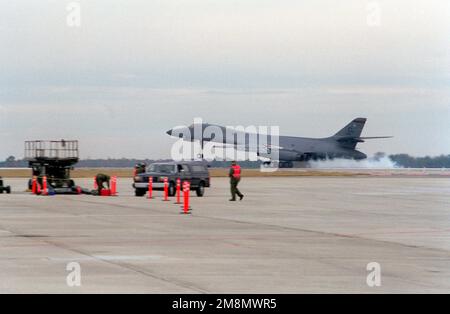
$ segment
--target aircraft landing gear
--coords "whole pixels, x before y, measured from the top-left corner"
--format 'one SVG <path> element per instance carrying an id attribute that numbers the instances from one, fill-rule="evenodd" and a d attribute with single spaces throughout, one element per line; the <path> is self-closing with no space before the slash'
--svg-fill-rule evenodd
<path id="1" fill-rule="evenodd" d="M 293 162 L 291 161 L 283 161 L 279 163 L 279 168 L 293 168 L 294 166 Z"/>
<path id="2" fill-rule="evenodd" d="M 292 168 L 294 167 L 294 163 L 291 161 L 282 161 L 276 162 L 278 161 L 273 161 L 271 162 L 263 162 L 263 167 L 266 168 Z"/>

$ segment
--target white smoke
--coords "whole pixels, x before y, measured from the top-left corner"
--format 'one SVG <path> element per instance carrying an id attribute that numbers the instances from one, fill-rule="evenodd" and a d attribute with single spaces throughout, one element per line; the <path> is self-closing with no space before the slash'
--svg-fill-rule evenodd
<path id="1" fill-rule="evenodd" d="M 387 169 L 402 168 L 388 157 L 386 156 L 380 158 L 369 158 L 362 160 L 336 159 L 331 159 L 316 161 L 310 161 L 309 164 L 311 168 L 315 168 L 322 169 L 326 168 L 331 169 L 341 168 L 346 169 Z"/>

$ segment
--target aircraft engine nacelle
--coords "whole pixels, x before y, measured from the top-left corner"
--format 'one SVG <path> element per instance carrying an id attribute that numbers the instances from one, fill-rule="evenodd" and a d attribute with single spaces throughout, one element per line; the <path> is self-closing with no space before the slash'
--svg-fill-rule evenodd
<path id="1" fill-rule="evenodd" d="M 279 160 L 288 161 L 297 161 L 301 159 L 302 154 L 298 152 L 294 151 L 287 150 L 281 149 L 283 150 L 279 150 Z"/>
<path id="2" fill-rule="evenodd" d="M 300 153 L 295 151 L 282 149 L 278 150 L 273 149 L 268 153 L 262 152 L 258 152 L 258 156 L 271 159 L 271 160 L 290 161 L 298 161 L 302 159 L 303 154 Z"/>

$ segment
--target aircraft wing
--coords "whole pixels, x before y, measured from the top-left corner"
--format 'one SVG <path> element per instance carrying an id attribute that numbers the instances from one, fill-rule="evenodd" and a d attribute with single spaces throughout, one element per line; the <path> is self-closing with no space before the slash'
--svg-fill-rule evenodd
<path id="1" fill-rule="evenodd" d="M 221 148 L 232 147 L 235 149 L 240 150 L 249 151 L 252 149 L 256 150 L 258 148 L 256 147 L 247 145 L 237 144 L 219 143 L 221 144 L 215 144 L 211 147 L 216 148 L 216 147 Z"/>
<path id="2" fill-rule="evenodd" d="M 232 147 L 237 150 L 241 150 L 246 151 L 256 152 L 260 151 L 261 147 L 238 144 L 218 143 L 220 144 L 215 144 L 214 143 L 213 148 L 219 147 L 218 148 Z M 265 144 L 261 146 L 267 149 L 281 150 L 284 148 L 279 146 L 273 145 L 269 145 Z"/>
<path id="3" fill-rule="evenodd" d="M 345 136 L 337 139 L 338 142 L 356 142 L 361 143 L 366 141 L 364 140 L 378 139 L 382 139 L 393 138 L 393 136 L 387 136 L 369 137 L 353 137 Z"/>

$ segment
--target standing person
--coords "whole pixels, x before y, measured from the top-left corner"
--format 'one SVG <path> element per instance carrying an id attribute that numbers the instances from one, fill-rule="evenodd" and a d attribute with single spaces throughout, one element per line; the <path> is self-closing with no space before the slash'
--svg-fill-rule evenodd
<path id="1" fill-rule="evenodd" d="M 104 183 L 106 183 L 109 190 L 110 188 L 110 176 L 104 174 L 99 173 L 96 177 L 96 181 L 98 189 L 98 194 L 100 195 L 102 189 L 104 189 Z"/>
<path id="2" fill-rule="evenodd" d="M 146 164 L 144 163 L 139 163 L 135 165 L 134 172 L 134 176 L 138 175 L 139 174 L 145 173 L 146 171 Z"/>
<path id="3" fill-rule="evenodd" d="M 244 196 L 239 190 L 237 187 L 240 181 L 241 177 L 241 167 L 235 162 L 237 161 L 232 161 L 232 164 L 229 173 L 230 180 L 231 192 L 232 197 L 229 201 L 236 201 L 236 193 L 239 197 L 241 201 L 242 200 Z"/>

